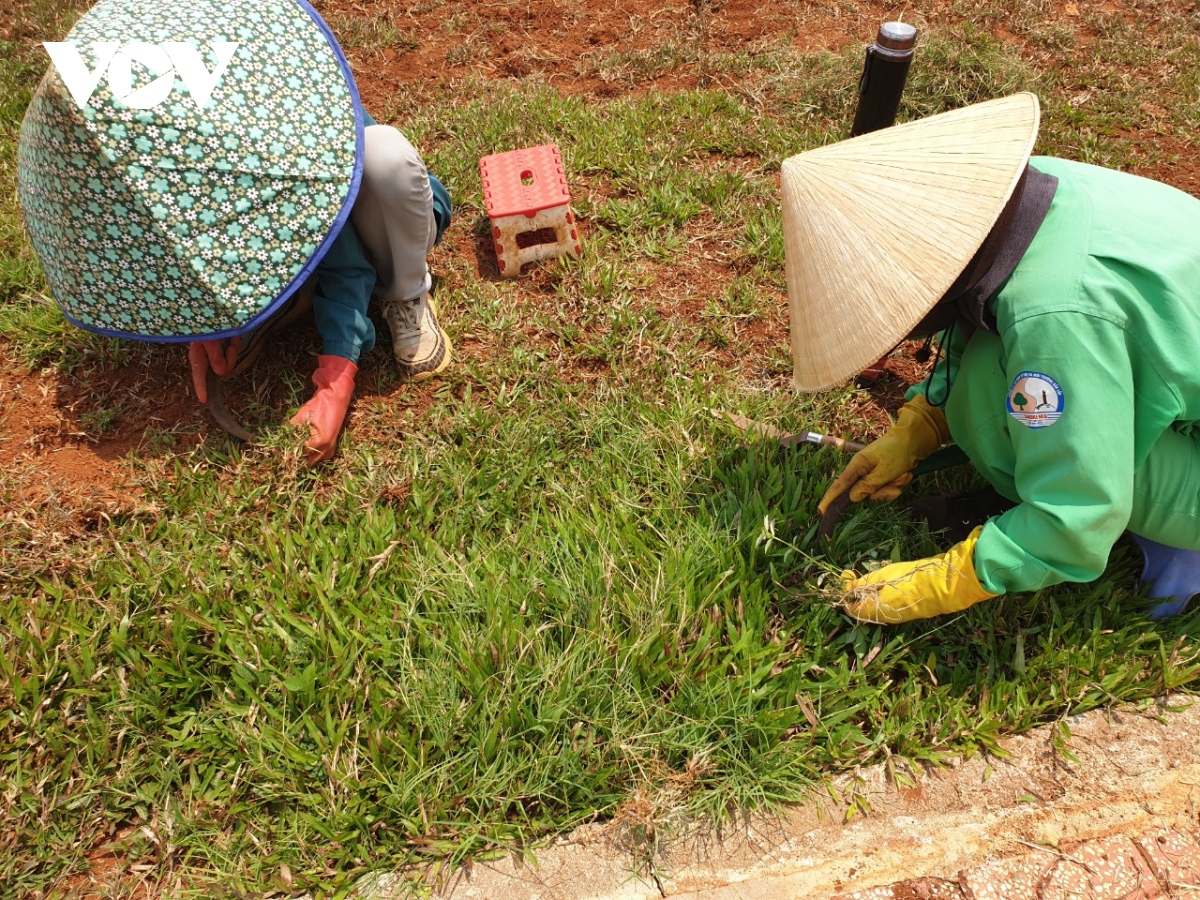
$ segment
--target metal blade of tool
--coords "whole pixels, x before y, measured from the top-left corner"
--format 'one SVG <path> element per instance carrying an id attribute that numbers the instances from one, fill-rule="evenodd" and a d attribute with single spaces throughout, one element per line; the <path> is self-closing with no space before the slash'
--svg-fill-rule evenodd
<path id="1" fill-rule="evenodd" d="M 209 369 L 206 378 L 206 385 L 208 397 L 207 406 L 213 418 L 227 433 L 241 441 L 249 443 L 253 442 L 256 437 L 242 426 L 224 404 L 221 388 L 221 380 L 213 370 Z"/>

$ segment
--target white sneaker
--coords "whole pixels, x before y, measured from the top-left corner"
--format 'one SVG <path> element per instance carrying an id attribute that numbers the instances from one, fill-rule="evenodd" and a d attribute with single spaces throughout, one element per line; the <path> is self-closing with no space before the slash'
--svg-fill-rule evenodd
<path id="1" fill-rule="evenodd" d="M 417 298 L 405 301 L 381 301 L 381 308 L 392 334 L 394 353 L 402 375 L 413 381 L 425 380 L 445 370 L 452 360 L 452 346 L 449 337 L 439 325 L 436 308 L 430 293 L 426 292 Z"/>

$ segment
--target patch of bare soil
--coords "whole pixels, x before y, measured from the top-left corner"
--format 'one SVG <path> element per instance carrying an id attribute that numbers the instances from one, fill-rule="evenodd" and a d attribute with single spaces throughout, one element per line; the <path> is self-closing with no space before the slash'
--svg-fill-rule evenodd
<path id="1" fill-rule="evenodd" d="M 1195 146 L 1185 143 L 1177 138 L 1156 138 L 1156 147 L 1160 153 L 1165 150 L 1172 155 L 1169 161 L 1141 166 L 1135 170 L 1136 174 L 1166 183 L 1200 198 L 1200 166 L 1197 162 L 1198 154 Z"/>
<path id="2" fill-rule="evenodd" d="M 862 2 L 821 3 L 756 0 L 524 0 L 460 3 L 452 7 L 430 0 L 409 3 L 392 0 L 321 0 L 316 7 L 335 27 L 340 20 L 386 16 L 404 38 L 396 47 L 347 50 L 367 108 L 379 108 L 400 89 L 418 90 L 468 76 L 499 80 L 535 76 L 564 93 L 585 93 L 601 96 L 695 87 L 705 81 L 700 52 L 738 52 L 757 47 L 776 46 L 782 35 L 798 51 L 837 50 L 870 34 L 892 11 L 883 4 Z M 648 57 L 652 52 L 670 56 L 671 64 L 656 68 Z"/>
<path id="3" fill-rule="evenodd" d="M 36 518 L 52 506 L 64 526 L 92 527 L 102 518 L 133 509 L 140 497 L 138 464 L 131 460 L 173 457 L 207 441 L 231 441 L 211 419 L 206 408 L 196 400 L 184 346 L 141 346 L 120 361 L 87 358 L 67 372 L 51 369 L 29 372 L 10 356 L 4 341 L 0 341 L 0 453 L 5 457 L 4 477 L 0 482 L 0 523 Z M 249 372 L 225 384 L 223 392 L 227 405 L 250 430 L 270 429 L 285 421 L 292 401 L 291 387 L 281 373 L 292 373 L 292 383 L 302 382 L 302 397 L 309 393 L 307 378 L 315 366 L 320 339 L 313 325 L 300 325 L 283 332 L 261 355 Z M 402 389 L 386 353 L 363 363 L 351 424 L 356 410 L 384 401 L 418 416 L 433 403 L 433 389 L 426 386 Z M 386 327 L 377 322 L 382 344 L 388 341 Z"/>
<path id="4" fill-rule="evenodd" d="M 163 891 L 159 885 L 149 882 L 138 872 L 139 868 L 150 870 L 152 866 L 131 862 L 123 847 L 139 837 L 144 844 L 149 842 L 132 828 L 124 828 L 109 842 L 101 845 L 88 854 L 88 871 L 72 877 L 56 894 L 56 900 L 97 900 L 120 897 L 124 900 L 141 900 L 161 896 L 169 896 L 171 892 Z"/>
<path id="5" fill-rule="evenodd" d="M 84 403 L 81 385 L 57 372 L 26 372 L 6 358 L 4 345 L 0 343 L 0 453 L 4 453 L 7 473 L 26 472 L 28 477 L 8 481 L 17 503 L 41 504 L 53 496 L 66 495 L 78 501 L 100 500 L 118 501 L 125 475 L 119 461 L 141 440 L 143 429 L 113 428 L 103 420 L 107 411 Z M 123 378 L 111 376 L 95 386 L 115 390 L 128 384 Z M 86 417 L 95 415 L 93 426 Z"/>

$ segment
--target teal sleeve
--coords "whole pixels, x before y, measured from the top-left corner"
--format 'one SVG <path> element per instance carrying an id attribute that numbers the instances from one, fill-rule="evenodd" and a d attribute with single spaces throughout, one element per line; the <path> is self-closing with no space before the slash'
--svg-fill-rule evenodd
<path id="1" fill-rule="evenodd" d="M 313 297 L 314 317 L 323 342 L 323 353 L 348 359 L 357 364 L 361 354 L 372 350 L 375 340 L 375 329 L 366 313 L 376 281 L 376 273 L 367 260 L 356 231 L 348 220 L 316 270 L 317 284 Z M 363 112 L 364 128 L 378 124 L 364 107 Z"/>
<path id="2" fill-rule="evenodd" d="M 1010 410 L 1007 425 L 1015 461 L 1013 475 L 1020 505 L 985 525 L 975 548 L 975 570 L 983 587 L 993 593 L 1033 590 L 1065 581 L 1090 582 L 1102 574 L 1112 547 L 1129 521 L 1133 504 L 1134 464 L 1134 395 L 1130 350 L 1125 330 L 1115 322 L 1083 313 L 1061 311 L 1025 319 L 1011 340 L 1006 339 L 1008 396 L 994 399 Z M 1038 420 L 1026 414 L 1058 406 L 1058 417 Z"/>
<path id="3" fill-rule="evenodd" d="M 375 270 L 368 262 L 353 224 L 347 221 L 316 270 L 317 283 L 313 296 L 313 310 L 318 330 L 322 338 L 324 354 L 342 357 L 356 363 L 361 355 L 374 347 L 375 330 L 367 311 L 376 280 Z"/>
<path id="4" fill-rule="evenodd" d="M 911 400 L 918 394 L 923 395 L 934 406 L 944 407 L 952 384 L 956 375 L 966 344 L 961 328 L 956 328 L 940 333 L 934 339 L 941 351 L 940 358 L 928 378 L 909 388 L 905 395 L 905 400 Z"/>
<path id="5" fill-rule="evenodd" d="M 429 179 L 433 200 L 433 206 L 435 222 L 435 234 L 434 245 L 439 244 L 445 232 L 451 223 L 452 213 L 452 205 L 448 191 L 437 177 L 429 172 Z"/>

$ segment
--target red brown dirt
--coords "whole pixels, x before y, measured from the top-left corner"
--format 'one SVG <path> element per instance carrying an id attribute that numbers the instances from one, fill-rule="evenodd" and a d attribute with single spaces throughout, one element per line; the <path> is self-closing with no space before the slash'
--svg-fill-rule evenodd
<path id="1" fill-rule="evenodd" d="M 603 96 L 691 88 L 704 83 L 705 73 L 694 59 L 647 78 L 600 65 L 611 52 L 633 55 L 664 47 L 678 48 L 684 58 L 699 51 L 732 52 L 774 43 L 784 34 L 797 52 L 837 51 L 869 34 L 894 11 L 883 4 L 844 2 L 834 5 L 806 2 L 775 3 L 762 0 L 645 0 L 585 2 L 578 0 L 521 0 L 457 4 L 450 15 L 445 5 L 430 0 L 408 3 L 391 0 L 321 0 L 315 6 L 336 27 L 338 20 L 386 16 L 407 40 L 404 47 L 348 52 L 366 106 L 379 108 L 400 89 L 421 89 L 467 77 L 501 80 L 535 75 L 563 93 Z"/>
<path id="2" fill-rule="evenodd" d="M 27 372 L 8 358 L 4 345 L 0 344 L 0 452 L 4 453 L 10 471 L 30 462 L 30 472 L 35 474 L 17 484 L 17 499 L 32 502 L 44 500 L 47 494 L 66 492 L 79 499 L 94 498 L 115 499 L 123 479 L 118 460 L 137 446 L 145 431 L 140 427 L 125 427 L 112 434 L 90 435 L 78 415 L 82 400 L 77 382 L 50 371 Z M 124 379 L 115 374 L 106 383 L 114 388 L 124 383 Z M 168 415 L 178 412 L 169 407 L 163 411 Z"/>
<path id="3" fill-rule="evenodd" d="M 119 831 L 110 842 L 100 845 L 88 854 L 89 871 L 73 876 L 53 894 L 55 900 L 99 900 L 103 898 L 119 897 L 125 900 L 146 900 L 153 897 L 168 896 L 172 895 L 161 886 L 149 882 L 135 871 L 138 864 L 130 861 L 129 855 L 124 852 L 128 843 L 139 836 L 136 829 L 127 827 Z"/>

